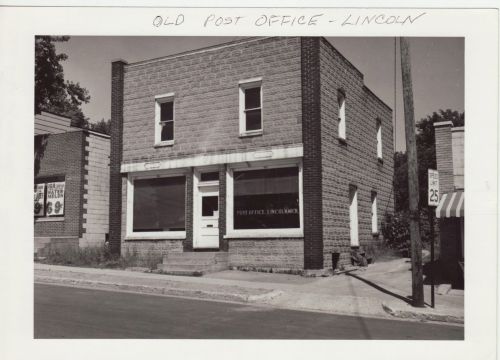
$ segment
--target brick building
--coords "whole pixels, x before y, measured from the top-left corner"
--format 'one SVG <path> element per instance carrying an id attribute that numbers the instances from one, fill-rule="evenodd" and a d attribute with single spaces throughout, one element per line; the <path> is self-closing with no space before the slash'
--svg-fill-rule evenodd
<path id="1" fill-rule="evenodd" d="M 451 282 L 454 287 L 463 288 L 464 252 L 464 217 L 465 213 L 464 190 L 464 127 L 454 127 L 451 121 L 434 123 L 437 167 L 439 174 L 439 191 L 441 195 L 440 203 L 436 209 L 436 216 L 439 220 L 440 242 L 440 262 L 446 279 Z"/>
<path id="2" fill-rule="evenodd" d="M 35 116 L 35 128 L 34 227 L 34 255 L 41 256 L 54 249 L 68 247 L 102 246 L 107 238 L 109 209 L 109 163 L 110 143 L 109 136 L 70 126 L 71 119 L 45 112 Z"/>
<path id="3" fill-rule="evenodd" d="M 392 212 L 393 143 L 392 110 L 364 85 L 362 74 L 324 38 L 272 37 L 268 38 L 252 38 L 170 56 L 128 64 L 122 60 L 112 62 L 112 94 L 110 220 L 110 244 L 116 251 L 134 251 L 146 255 L 164 255 L 164 270 L 183 268 L 175 257 L 195 261 L 207 256 L 206 251 L 215 251 L 225 266 L 241 268 L 303 270 L 327 269 L 332 267 L 332 252 L 340 253 L 340 264 L 350 263 L 350 250 L 355 249 L 370 253 L 379 242 L 380 222 L 385 212 Z"/>

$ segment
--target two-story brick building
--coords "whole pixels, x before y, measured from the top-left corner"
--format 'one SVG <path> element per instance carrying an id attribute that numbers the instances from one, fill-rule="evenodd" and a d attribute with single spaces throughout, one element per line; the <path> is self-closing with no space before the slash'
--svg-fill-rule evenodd
<path id="1" fill-rule="evenodd" d="M 217 252 L 225 267 L 300 270 L 332 268 L 332 252 L 340 253 L 340 264 L 349 264 L 351 248 L 369 252 L 378 244 L 380 223 L 384 213 L 393 211 L 391 192 L 393 173 L 392 110 L 364 85 L 362 74 L 324 38 L 272 37 L 253 38 L 130 64 L 118 59 L 112 63 L 112 100 L 110 216 L 110 243 L 114 250 L 124 252 L 133 250 L 143 254 L 167 254 L 165 267 L 176 265 L 173 254 L 190 254 L 211 251 Z"/>

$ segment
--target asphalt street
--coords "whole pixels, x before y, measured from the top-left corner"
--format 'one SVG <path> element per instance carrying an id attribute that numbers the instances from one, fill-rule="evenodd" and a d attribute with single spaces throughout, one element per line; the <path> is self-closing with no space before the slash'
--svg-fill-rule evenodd
<path id="1" fill-rule="evenodd" d="M 120 338 L 124 339 L 137 338 L 190 339 L 415 339 L 438 340 L 464 340 L 464 327 L 406 321 L 379 319 L 280 309 L 260 306 L 131 293 L 96 290 L 40 284 L 34 284 L 34 337 L 39 339 L 50 338 Z"/>

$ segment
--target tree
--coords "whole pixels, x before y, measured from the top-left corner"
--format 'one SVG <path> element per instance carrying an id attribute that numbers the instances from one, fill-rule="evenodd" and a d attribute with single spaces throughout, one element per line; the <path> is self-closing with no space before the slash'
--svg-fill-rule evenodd
<path id="1" fill-rule="evenodd" d="M 67 60 L 67 55 L 63 53 L 57 55 L 54 43 L 68 41 L 70 36 L 35 36 L 35 114 L 39 114 L 43 110 L 72 118 L 72 125 L 83 128 L 88 126 L 88 121 L 85 117 L 80 106 L 90 100 L 89 92 L 78 83 L 74 83 L 70 81 L 65 81 L 63 67 L 60 62 Z"/>
<path id="2" fill-rule="evenodd" d="M 416 125 L 416 129 L 417 133 L 416 138 L 418 166 L 420 208 L 426 208 L 427 204 L 427 169 L 436 169 L 435 137 L 434 136 L 434 123 L 444 121 L 451 121 L 454 126 L 464 126 L 465 118 L 463 112 L 448 110 L 440 110 L 420 120 Z M 395 204 L 395 210 L 400 211 L 408 208 L 408 191 L 407 164 L 406 153 L 400 152 L 394 153 L 394 182 Z"/>
<path id="3" fill-rule="evenodd" d="M 110 135 L 111 121 L 109 118 L 107 121 L 103 119 L 96 123 L 89 123 L 89 129 L 93 131 L 105 134 Z"/>

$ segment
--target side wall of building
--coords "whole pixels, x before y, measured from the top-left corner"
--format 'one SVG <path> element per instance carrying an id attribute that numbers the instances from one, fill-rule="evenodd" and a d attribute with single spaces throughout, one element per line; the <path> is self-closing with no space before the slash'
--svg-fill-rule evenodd
<path id="1" fill-rule="evenodd" d="M 91 133 L 86 136 L 85 153 L 84 179 L 82 236 L 80 240 L 80 246 L 103 246 L 109 230 L 109 167 L 110 145 L 109 137 Z"/>
<path id="2" fill-rule="evenodd" d="M 342 254 L 340 264 L 350 264 L 349 254 L 351 249 L 349 214 L 349 185 L 357 186 L 358 202 L 359 236 L 360 250 L 370 253 L 381 240 L 381 235 L 377 237 L 372 234 L 372 213 L 371 209 L 372 191 L 377 193 L 377 208 L 379 229 L 385 213 L 393 211 L 392 181 L 393 177 L 393 141 L 392 110 L 364 86 L 362 74 L 323 38 L 320 43 L 321 105 L 322 182 L 323 186 L 323 243 L 324 268 L 330 268 L 332 264 L 331 252 L 338 252 Z M 345 94 L 345 111 L 346 137 L 345 142 L 338 138 L 338 103 L 337 98 L 339 90 Z M 377 159 L 377 118 L 382 122 L 382 162 Z"/>

